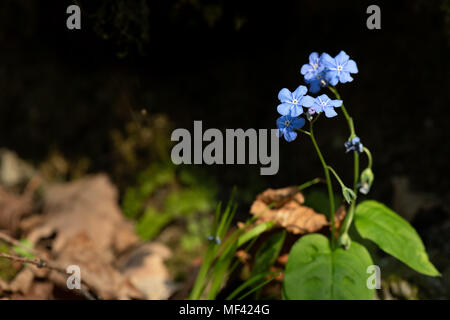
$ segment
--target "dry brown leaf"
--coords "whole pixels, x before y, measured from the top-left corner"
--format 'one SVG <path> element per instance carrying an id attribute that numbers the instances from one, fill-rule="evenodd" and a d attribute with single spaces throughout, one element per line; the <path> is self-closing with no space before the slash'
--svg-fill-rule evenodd
<path id="1" fill-rule="evenodd" d="M 244 250 L 238 250 L 235 255 L 240 261 L 242 263 L 248 265 L 251 259 L 251 255 L 247 252 Z"/>
<path id="2" fill-rule="evenodd" d="M 46 187 L 44 194 L 44 213 L 32 223 L 33 227 L 27 237 L 32 243 L 37 244 L 40 240 L 56 235 L 51 244 L 51 254 L 55 263 L 65 269 L 68 265 L 76 265 L 80 267 L 82 279 L 89 283 L 95 293 L 101 298 L 108 299 L 144 298 L 144 295 L 130 284 L 125 276 L 120 273 L 114 266 L 118 254 L 137 244 L 139 240 L 135 234 L 131 223 L 125 220 L 117 203 L 117 190 L 105 175 L 95 175 L 77 181 Z M 67 276 L 51 271 L 50 279 L 65 289 Z"/>
<path id="3" fill-rule="evenodd" d="M 0 229 L 8 230 L 11 234 L 15 234 L 18 230 L 20 219 L 31 210 L 31 196 L 27 194 L 28 195 L 17 195 L 13 193 L 9 192 L 5 190 L 0 186 Z"/>
<path id="4" fill-rule="evenodd" d="M 19 292 L 23 294 L 27 294 L 32 284 L 34 278 L 34 274 L 31 269 L 27 268 L 23 268 L 15 277 L 11 282 L 9 285 L 9 290 L 13 292 L 14 293 Z"/>
<path id="5" fill-rule="evenodd" d="M 50 282 L 46 281 L 47 282 L 38 282 L 34 281 L 32 285 L 28 292 L 25 296 L 24 299 L 37 300 L 48 300 L 53 298 L 53 294 L 54 284 Z"/>
<path id="6" fill-rule="evenodd" d="M 82 233 L 86 235 L 107 260 L 113 261 L 114 257 L 113 250 L 123 250 L 138 242 L 138 237 L 134 234 L 132 225 L 123 216 L 117 203 L 117 191 L 106 176 L 101 174 L 74 181 L 69 183 L 56 185 L 47 187 L 44 194 L 44 212 L 39 223 L 27 237 L 31 242 L 36 244 L 41 239 L 57 234 L 52 245 L 52 252 L 57 255 L 71 238 L 75 237 Z"/>
<path id="7" fill-rule="evenodd" d="M 346 207 L 343 205 L 341 205 L 337 210 L 335 213 L 335 227 L 336 231 L 338 231 L 345 217 L 346 213 Z"/>
<path id="8" fill-rule="evenodd" d="M 162 244 L 154 242 L 144 244 L 126 256 L 121 263 L 120 269 L 122 273 L 129 282 L 131 284 L 143 293 L 146 299 L 155 300 L 168 299 L 177 288 L 174 284 L 164 263 L 165 260 L 171 257 L 171 250 Z"/>
<path id="9" fill-rule="evenodd" d="M 108 255 L 101 252 L 90 237 L 85 233 L 79 233 L 78 235 L 68 239 L 65 246 L 61 249 L 57 259 L 55 260 L 57 264 L 66 267 L 70 265 L 75 265 L 79 266 L 81 273 L 81 278 L 85 281 L 90 284 L 90 289 L 99 297 L 103 299 L 118 299 L 143 298 L 143 296 L 137 289 L 130 286 L 126 283 L 126 279 L 117 269 L 113 267 Z M 66 288 L 67 276 L 57 272 L 52 271 L 50 275 L 50 279 L 61 287 Z"/>
<path id="10" fill-rule="evenodd" d="M 258 222 L 274 221 L 278 225 L 295 234 L 304 234 L 316 232 L 329 225 L 325 215 L 320 213 L 315 212 L 312 208 L 302 205 L 305 200 L 303 194 L 299 191 L 297 187 L 293 186 L 279 189 L 268 189 L 257 196 L 251 207 L 250 212 L 258 218 Z"/>
<path id="11" fill-rule="evenodd" d="M 284 254 L 280 255 L 277 259 L 277 263 L 278 263 L 284 266 L 286 265 L 289 255 L 287 252 L 286 254 Z"/>

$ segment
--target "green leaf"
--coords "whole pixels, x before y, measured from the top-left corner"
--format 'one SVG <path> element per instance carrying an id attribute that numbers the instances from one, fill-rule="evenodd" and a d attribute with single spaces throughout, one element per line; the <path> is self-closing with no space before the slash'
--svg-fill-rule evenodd
<path id="1" fill-rule="evenodd" d="M 26 258 L 32 259 L 34 258 L 34 254 L 28 250 L 24 248 L 27 247 L 31 249 L 33 248 L 33 244 L 29 240 L 25 238 L 20 240 L 21 244 L 22 244 L 24 247 L 16 245 L 13 246 L 14 251 L 21 256 L 25 257 Z"/>
<path id="2" fill-rule="evenodd" d="M 266 273 L 276 260 L 278 256 L 284 242 L 286 232 L 284 231 L 277 233 L 272 235 L 268 240 L 263 243 L 256 253 L 254 263 L 252 270 L 251 277 L 262 273 Z"/>
<path id="3" fill-rule="evenodd" d="M 149 206 L 146 209 L 142 217 L 138 221 L 136 227 L 136 233 L 144 240 L 149 240 L 153 238 L 168 224 L 173 220 L 173 216 L 167 213 L 159 212 L 154 208 Z"/>
<path id="4" fill-rule="evenodd" d="M 405 220 L 386 206 L 378 202 L 372 200 L 368 200 L 361 203 L 357 206 L 355 214 L 355 226 L 361 236 L 374 242 L 385 252 L 395 257 L 413 269 L 421 273 L 431 276 L 436 276 L 441 275 L 429 260 L 422 241 L 414 228 Z"/>
<path id="5" fill-rule="evenodd" d="M 241 235 L 239 237 L 237 240 L 237 246 L 239 247 L 252 239 L 269 230 L 275 225 L 273 221 L 267 221 L 269 222 L 264 222 L 257 225 L 249 230 L 245 232 Z"/>
<path id="6" fill-rule="evenodd" d="M 372 300 L 374 296 L 374 290 L 367 287 L 367 280 L 370 275 L 366 273 L 368 266 L 373 265 L 372 259 L 366 249 L 360 244 L 353 242 L 348 250 L 340 248 L 333 251 L 330 246 L 329 240 L 325 236 L 318 234 L 311 234 L 301 238 L 295 243 L 290 252 L 283 282 L 283 295 L 286 299 L 331 300 L 342 299 L 365 300 Z"/>

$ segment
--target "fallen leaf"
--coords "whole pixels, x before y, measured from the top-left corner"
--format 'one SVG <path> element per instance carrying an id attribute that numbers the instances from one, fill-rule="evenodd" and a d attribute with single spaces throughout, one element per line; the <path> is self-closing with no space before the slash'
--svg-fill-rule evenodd
<path id="1" fill-rule="evenodd" d="M 105 175 L 100 174 L 84 178 L 73 182 L 45 187 L 43 198 L 44 206 L 43 214 L 31 224 L 32 228 L 27 237 L 35 246 L 42 240 L 54 237 L 49 244 L 51 248 L 50 253 L 53 261 L 64 269 L 71 265 L 76 265 L 80 267 L 82 279 L 89 283 L 93 292 L 98 296 L 104 299 L 115 299 L 144 298 L 143 293 L 136 289 L 128 280 L 115 266 L 118 255 L 138 244 L 139 240 L 133 230 L 133 225 L 125 219 L 118 205 L 117 190 Z M 52 281 L 62 288 L 66 288 L 67 275 L 52 271 L 49 276 Z"/>
<path id="2" fill-rule="evenodd" d="M 15 292 L 19 292 L 23 294 L 27 294 L 32 284 L 34 278 L 34 274 L 31 269 L 27 268 L 23 268 L 15 277 L 11 282 L 9 285 L 9 290 L 15 293 Z"/>
<path id="3" fill-rule="evenodd" d="M 24 195 L 18 195 L 11 192 L 6 191 L 0 185 L 0 229 L 8 230 L 13 235 L 17 233 L 20 224 L 20 220 L 23 216 L 31 211 L 31 198 L 28 194 Z"/>
<path id="4" fill-rule="evenodd" d="M 162 244 L 154 242 L 155 243 L 147 243 L 134 250 L 121 261 L 119 268 L 126 279 L 144 295 L 146 299 L 157 300 L 168 299 L 176 289 L 176 287 L 170 276 L 168 271 L 164 263 L 165 260 L 171 257 L 171 250 Z"/>
<path id="5" fill-rule="evenodd" d="M 27 238 L 35 245 L 41 239 L 56 235 L 52 245 L 52 252 L 57 255 L 71 238 L 83 233 L 92 241 L 93 245 L 111 261 L 115 259 L 114 250 L 121 252 L 139 241 L 133 230 L 132 224 L 125 220 L 118 205 L 116 189 L 109 180 L 106 175 L 100 174 L 71 182 L 47 187 L 44 194 L 44 212 L 38 224 L 30 233 Z"/>
<path id="6" fill-rule="evenodd" d="M 257 196 L 251 207 L 250 212 L 258 218 L 258 223 L 270 221 L 274 221 L 278 225 L 284 228 L 288 231 L 294 234 L 304 234 L 316 232 L 329 225 L 325 215 L 317 212 L 307 206 L 301 205 L 306 201 L 303 195 L 296 186 L 277 189 L 268 189 Z M 336 213 L 336 221 L 340 222 L 345 214 L 345 207 L 344 211 L 339 213 L 339 217 Z"/>

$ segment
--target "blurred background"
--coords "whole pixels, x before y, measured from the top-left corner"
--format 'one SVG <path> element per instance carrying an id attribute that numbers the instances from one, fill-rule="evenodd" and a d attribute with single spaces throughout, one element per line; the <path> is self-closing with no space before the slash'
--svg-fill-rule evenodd
<path id="1" fill-rule="evenodd" d="M 146 298 L 186 298 L 190 271 L 198 267 L 210 225 L 210 217 L 218 202 L 227 200 L 233 187 L 237 186 L 238 219 L 244 220 L 256 195 L 266 189 L 300 184 L 321 175 L 322 170 L 309 140 L 301 137 L 291 144 L 280 140 L 280 169 L 276 176 L 259 176 L 259 165 L 173 166 L 170 159 L 170 133 L 176 128 L 193 129 L 193 120 L 203 120 L 203 128 L 273 128 L 277 117 L 278 91 L 285 86 L 291 90 L 304 83 L 299 71 L 311 52 L 326 52 L 333 56 L 343 49 L 356 61 L 359 71 L 352 82 L 338 87 L 346 106 L 353 116 L 358 134 L 374 155 L 375 183 L 368 197 L 384 202 L 412 223 L 422 238 L 432 261 L 444 276 L 438 279 L 422 276 L 378 251 L 373 252 L 383 271 L 383 289 L 378 297 L 384 299 L 450 299 L 450 224 L 448 158 L 450 143 L 447 130 L 450 98 L 449 85 L 450 1 L 332 1 L 252 2 L 215 0 L 127 1 L 122 0 L 70 1 L 3 0 L 0 8 L 0 229 L 14 237 L 45 248 L 54 256 L 62 257 L 75 239 L 61 236 L 79 234 L 54 221 L 72 221 L 59 216 L 61 206 L 76 226 L 86 220 L 76 210 L 102 212 L 102 204 L 111 200 L 114 226 L 127 224 L 126 240 L 120 241 L 102 224 L 77 229 L 107 233 L 103 240 L 112 252 L 103 262 L 122 276 L 139 277 L 129 269 L 136 243 L 152 245 L 149 251 L 160 261 L 152 266 L 155 277 L 141 290 Z M 318 123 L 316 132 L 326 157 L 348 182 L 352 179 L 352 156 L 344 153 L 343 143 L 348 135 L 344 120 L 336 118 Z M 35 275 L 27 290 L 4 290 L 3 296 L 11 298 L 73 298 L 55 285 Z M 66 8 L 77 3 L 82 9 L 81 30 L 68 30 Z M 368 30 L 366 9 L 372 3 L 381 7 L 381 30 Z M 14 281 L 21 267 L 0 260 L 0 278 L 7 282 Z M 126 258 L 111 267 L 112 256 Z M 127 292 L 110 298 L 135 297 Z M 324 194 L 316 191 L 310 198 L 323 198 Z M 116 242 L 131 244 L 122 249 Z M 152 281 L 159 283 L 157 294 Z"/>

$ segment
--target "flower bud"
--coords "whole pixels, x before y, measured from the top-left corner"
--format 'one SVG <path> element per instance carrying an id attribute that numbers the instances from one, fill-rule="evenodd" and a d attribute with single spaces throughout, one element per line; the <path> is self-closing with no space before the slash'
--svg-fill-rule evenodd
<path id="1" fill-rule="evenodd" d="M 351 243 L 351 239 L 348 234 L 349 233 L 344 233 L 339 237 L 338 241 L 338 245 L 346 249 L 347 251 L 350 247 Z"/>
<path id="2" fill-rule="evenodd" d="M 349 204 L 356 199 L 356 194 L 350 188 L 346 187 L 344 187 L 343 189 L 342 187 L 342 192 L 345 199 Z"/>
<path id="3" fill-rule="evenodd" d="M 363 194 L 367 194 L 369 192 L 374 180 L 374 175 L 372 170 L 370 169 L 372 168 L 366 168 L 361 174 L 360 178 L 359 191 L 359 192 Z"/>

